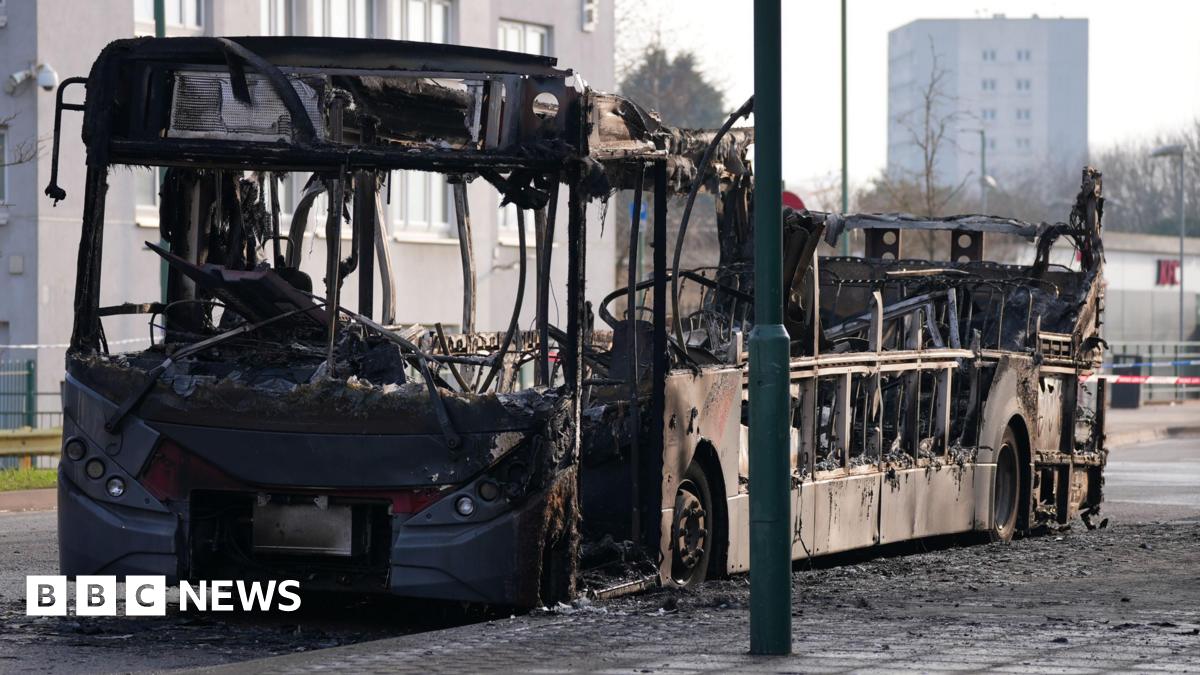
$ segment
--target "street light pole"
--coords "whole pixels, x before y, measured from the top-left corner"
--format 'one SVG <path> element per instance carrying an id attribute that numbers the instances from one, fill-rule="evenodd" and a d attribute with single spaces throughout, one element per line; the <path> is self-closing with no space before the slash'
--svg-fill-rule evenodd
<path id="1" fill-rule="evenodd" d="M 985 215 L 988 214 L 988 195 L 990 184 L 995 182 L 988 176 L 987 170 L 986 149 L 987 142 L 986 139 L 986 129 L 980 128 L 978 129 L 962 129 L 961 132 L 971 132 L 978 133 L 980 137 L 980 174 L 979 181 L 981 193 L 981 213 Z"/>
<path id="2" fill-rule="evenodd" d="M 847 0 L 841 0 L 841 129 L 842 179 L 841 212 L 845 215 L 848 211 L 848 127 L 847 56 Z M 849 256 L 849 233 L 845 232 L 842 237 L 842 256 Z"/>
<path id="3" fill-rule="evenodd" d="M 981 169 L 980 177 L 981 197 L 981 210 L 984 215 L 988 215 L 988 179 L 986 159 L 986 129 L 979 129 L 980 139 L 980 147 Z"/>
<path id="4" fill-rule="evenodd" d="M 1179 203 L 1180 232 L 1179 253 L 1179 268 L 1178 273 L 1180 290 L 1179 299 L 1179 342 L 1186 341 L 1184 306 L 1185 295 L 1184 286 L 1184 274 L 1186 227 L 1185 196 L 1185 157 L 1182 147 L 1179 154 L 1179 168 L 1178 181 Z"/>
<path id="5" fill-rule="evenodd" d="M 1178 268 L 1179 300 L 1179 342 L 1186 341 L 1185 322 L 1185 300 L 1184 277 L 1186 226 L 1185 199 L 1185 146 L 1181 144 L 1172 144 L 1158 147 L 1151 153 L 1151 157 L 1178 157 L 1178 191 L 1179 201 L 1178 208 L 1180 221 L 1179 226 L 1179 264 Z"/>
<path id="6" fill-rule="evenodd" d="M 751 487 L 749 500 L 750 532 L 750 652 L 757 655 L 785 655 L 791 652 L 791 601 L 790 440 L 789 337 L 783 325 L 781 150 L 782 121 L 781 100 L 781 0 L 754 0 L 754 104 L 755 128 L 754 255 L 754 323 L 749 342 L 749 454 Z"/>

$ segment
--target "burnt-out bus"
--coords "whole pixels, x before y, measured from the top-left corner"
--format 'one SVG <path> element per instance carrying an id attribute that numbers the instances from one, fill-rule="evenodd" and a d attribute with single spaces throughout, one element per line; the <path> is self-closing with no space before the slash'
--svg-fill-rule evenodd
<path id="1" fill-rule="evenodd" d="M 338 590 L 519 606 L 549 603 L 586 590 L 687 584 L 748 569 L 747 337 L 753 325 L 752 130 L 733 123 L 753 110 L 748 102 L 719 130 L 680 130 L 634 101 L 592 90 L 551 58 L 427 43 L 311 38 L 173 38 L 116 41 L 100 54 L 89 76 L 63 82 L 56 112 L 82 110 L 87 163 L 84 181 L 74 323 L 63 394 L 64 438 L 59 484 L 60 567 L 64 574 L 159 574 L 172 579 L 297 578 L 303 590 Z M 1103 304 L 1100 175 L 1089 169 L 1067 223 L 1037 225 L 984 216 L 937 219 L 784 211 L 785 318 L 791 342 L 794 555 L 801 558 L 941 534 L 981 532 L 997 540 L 1098 511 L 1103 464 L 1103 389 L 1080 384 L 1100 359 L 1100 312 Z M 427 293 L 431 281 L 392 264 L 386 232 L 390 177 L 399 171 L 439 176 L 452 196 L 460 263 L 436 279 L 462 288 L 462 325 L 419 325 L 397 315 L 398 295 Z M 162 294 L 103 303 L 134 250 L 115 250 L 106 228 L 107 179 L 118 167 L 153 167 L 158 177 L 159 230 L 144 245 L 162 261 Z M 487 182 L 515 212 L 518 280 L 508 324 L 495 332 L 475 330 L 478 271 L 467 184 Z M 590 201 L 631 202 L 635 216 L 620 247 L 636 262 L 643 236 L 654 253 L 593 307 L 584 290 L 612 281 L 586 277 Z M 719 255 L 716 265 L 682 267 L 689 217 L 700 192 L 713 196 Z M 110 351 L 105 325 L 134 320 L 149 322 L 153 342 L 146 350 Z M 1029 265 L 985 261 L 984 239 L 1014 237 L 1031 250 Z M 905 258 L 904 241 L 915 235 L 946 241 L 946 260 Z M 866 243 L 861 258 L 822 255 L 853 231 Z M 63 93 L 84 83 L 84 104 L 65 103 Z M 56 158 L 47 195 L 61 201 Z M 653 213 L 642 231 L 641 204 Z M 678 227 L 667 220 L 682 205 Z"/>

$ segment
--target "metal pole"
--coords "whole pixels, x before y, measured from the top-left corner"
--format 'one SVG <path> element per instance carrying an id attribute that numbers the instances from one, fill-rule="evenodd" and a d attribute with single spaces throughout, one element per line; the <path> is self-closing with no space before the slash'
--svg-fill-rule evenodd
<path id="1" fill-rule="evenodd" d="M 36 428 L 37 407 L 36 402 L 37 379 L 36 374 L 36 359 L 31 359 L 27 361 L 26 382 L 26 397 L 25 408 L 26 416 L 25 425 L 31 428 Z"/>
<path id="2" fill-rule="evenodd" d="M 165 0 L 154 0 L 153 7 L 153 12 L 155 27 L 155 38 L 165 38 Z M 161 259 L 159 263 L 160 291 L 160 300 L 166 304 L 168 298 L 168 284 L 169 268 L 165 259 Z M 157 167 L 150 167 L 154 178 L 152 178 L 157 190 L 161 185 L 161 173 Z M 159 246 L 166 250 L 170 251 L 170 243 L 165 239 L 160 237 Z"/>
<path id="3" fill-rule="evenodd" d="M 155 37 L 160 38 L 165 37 L 165 0 L 154 0 L 153 7 L 153 11 L 155 26 Z"/>
<path id="4" fill-rule="evenodd" d="M 756 0 L 754 6 L 754 67 L 756 154 L 755 162 L 756 184 L 754 197 L 755 323 L 749 340 L 750 472 L 751 654 L 779 655 L 791 652 L 791 562 L 789 426 L 789 337 L 783 326 L 781 171 L 781 0 Z"/>
<path id="5" fill-rule="evenodd" d="M 980 155 L 981 159 L 981 173 L 980 177 L 981 193 L 981 210 L 984 215 L 988 214 L 988 190 L 986 160 L 986 129 L 980 129 L 981 149 Z"/>
<path id="6" fill-rule="evenodd" d="M 1179 174 L 1178 178 L 1179 200 L 1180 233 L 1179 250 L 1179 269 L 1178 273 L 1179 283 L 1179 341 L 1182 342 L 1186 340 L 1185 325 L 1184 302 L 1185 298 L 1184 279 L 1186 223 L 1184 186 L 1185 174 L 1185 151 L 1181 147 L 1179 155 Z"/>
<path id="7" fill-rule="evenodd" d="M 841 210 L 843 214 L 848 213 L 848 149 L 847 96 L 847 17 L 846 6 L 847 0 L 841 0 L 841 125 L 842 181 Z M 849 231 L 842 234 L 842 255 L 849 256 Z"/>

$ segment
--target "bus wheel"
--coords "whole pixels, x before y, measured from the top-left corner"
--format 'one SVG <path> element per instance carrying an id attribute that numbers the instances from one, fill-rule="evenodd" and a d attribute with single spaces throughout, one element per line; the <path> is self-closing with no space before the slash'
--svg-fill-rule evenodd
<path id="1" fill-rule="evenodd" d="M 672 527 L 672 558 L 671 577 L 677 585 L 684 586 L 699 583 L 705 580 L 709 565 L 710 553 L 713 546 L 712 537 L 713 514 L 711 492 L 705 474 L 698 464 L 693 462 L 688 468 L 677 489 Z"/>
<path id="2" fill-rule="evenodd" d="M 1012 428 L 1007 428 L 1004 433 L 997 459 L 993 496 L 993 524 L 989 531 L 989 537 L 991 541 L 1009 542 L 1013 537 L 1016 527 L 1020 489 L 1020 475 L 1016 440 Z"/>

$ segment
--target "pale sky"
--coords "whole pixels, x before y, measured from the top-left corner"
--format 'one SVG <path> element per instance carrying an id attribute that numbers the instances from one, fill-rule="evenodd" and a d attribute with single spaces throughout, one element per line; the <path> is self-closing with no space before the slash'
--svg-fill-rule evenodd
<path id="1" fill-rule="evenodd" d="M 1012 18 L 1042 17 L 1089 18 L 1089 144 L 1094 150 L 1121 140 L 1174 129 L 1200 116 L 1200 3 L 1189 0 L 990 0 L 848 0 L 849 162 L 852 185 L 867 180 L 886 163 L 887 92 L 887 32 L 917 18 L 977 18 L 1002 13 Z M 811 184 L 830 174 L 840 174 L 840 0 L 783 0 L 784 176 L 789 183 Z M 639 0 L 656 6 L 661 13 L 667 44 L 696 51 L 708 75 L 726 87 L 729 107 L 736 107 L 753 92 L 752 7 L 750 0 Z"/>

